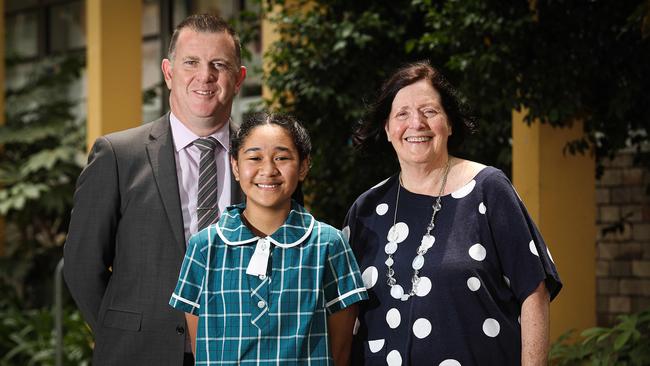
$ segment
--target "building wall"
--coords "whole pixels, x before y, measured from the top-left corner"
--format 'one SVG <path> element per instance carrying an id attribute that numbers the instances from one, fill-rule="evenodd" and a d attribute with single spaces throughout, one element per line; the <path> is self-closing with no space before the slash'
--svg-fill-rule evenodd
<path id="1" fill-rule="evenodd" d="M 597 267 L 596 271 L 597 291 L 597 325 L 608 326 L 614 323 L 617 315 L 639 311 L 650 306 L 650 172 L 633 164 L 633 151 L 624 151 L 612 159 L 604 160 L 604 174 L 596 183 L 597 225 L 598 230 L 596 246 L 597 250 Z"/>

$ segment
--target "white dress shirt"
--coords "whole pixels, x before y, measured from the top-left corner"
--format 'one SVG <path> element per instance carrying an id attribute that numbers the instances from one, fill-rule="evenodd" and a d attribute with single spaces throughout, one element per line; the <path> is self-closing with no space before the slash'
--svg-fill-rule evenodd
<path id="1" fill-rule="evenodd" d="M 197 207 L 198 181 L 199 177 L 200 149 L 192 144 L 199 137 L 186 127 L 174 114 L 170 112 L 170 120 L 175 152 L 176 167 L 186 244 L 192 234 L 198 232 Z M 219 146 L 215 149 L 215 159 L 217 167 L 218 195 L 218 207 L 221 214 L 231 203 L 231 172 L 229 156 L 230 134 L 228 122 L 224 126 L 211 135 L 219 142 Z"/>

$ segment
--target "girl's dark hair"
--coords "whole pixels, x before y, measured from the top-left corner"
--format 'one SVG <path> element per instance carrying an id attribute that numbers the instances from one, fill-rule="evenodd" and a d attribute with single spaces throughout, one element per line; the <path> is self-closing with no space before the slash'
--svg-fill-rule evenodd
<path id="1" fill-rule="evenodd" d="M 442 106 L 447 116 L 453 132 L 448 140 L 447 147 L 450 152 L 455 152 L 462 144 L 466 136 L 474 132 L 477 126 L 477 120 L 470 113 L 469 107 L 462 101 L 459 93 L 447 80 L 444 75 L 426 60 L 407 64 L 398 69 L 383 85 L 378 98 L 369 108 L 365 116 L 354 131 L 353 141 L 355 146 L 359 149 L 373 148 L 373 145 L 383 142 L 387 144 L 384 134 L 384 126 L 388 120 L 394 98 L 401 89 L 422 80 L 427 80 L 440 95 Z"/>
<path id="2" fill-rule="evenodd" d="M 285 114 L 268 112 L 264 111 L 251 114 L 241 125 L 238 131 L 231 137 L 230 148 L 230 154 L 236 160 L 238 157 L 238 153 L 245 140 L 250 134 L 253 129 L 262 125 L 277 125 L 284 128 L 290 135 L 298 151 L 301 162 L 309 158 L 311 151 L 311 142 L 310 137 L 306 128 L 290 115 Z"/>

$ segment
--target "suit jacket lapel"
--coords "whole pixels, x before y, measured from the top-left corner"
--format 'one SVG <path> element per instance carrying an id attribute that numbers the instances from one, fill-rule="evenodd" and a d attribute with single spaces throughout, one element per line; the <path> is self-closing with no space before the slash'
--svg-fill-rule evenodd
<path id="1" fill-rule="evenodd" d="M 181 250 L 185 252 L 186 247 L 185 243 L 184 230 L 179 192 L 173 141 L 169 121 L 169 113 L 161 118 L 153 122 L 148 142 L 146 144 L 146 148 L 156 184 L 175 238 Z"/>

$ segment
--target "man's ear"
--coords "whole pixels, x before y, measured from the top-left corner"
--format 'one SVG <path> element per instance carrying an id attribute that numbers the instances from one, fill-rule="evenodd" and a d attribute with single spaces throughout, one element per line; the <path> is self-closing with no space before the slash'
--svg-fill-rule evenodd
<path id="1" fill-rule="evenodd" d="M 299 171 L 299 181 L 302 182 L 306 177 L 308 173 L 311 161 L 312 160 L 308 157 L 307 157 L 300 162 Z"/>
<path id="2" fill-rule="evenodd" d="M 242 86 L 247 74 L 247 68 L 244 66 L 240 66 L 239 71 L 237 75 L 237 78 L 235 86 L 235 93 L 238 94 L 241 87 Z"/>
<path id="3" fill-rule="evenodd" d="M 239 181 L 239 169 L 237 160 L 235 159 L 231 156 L 230 158 L 232 173 L 233 171 L 233 175 L 236 181 Z"/>
<path id="4" fill-rule="evenodd" d="M 170 60 L 166 58 L 162 60 L 161 68 L 165 82 L 169 90 L 171 90 L 172 82 L 172 64 Z"/>

